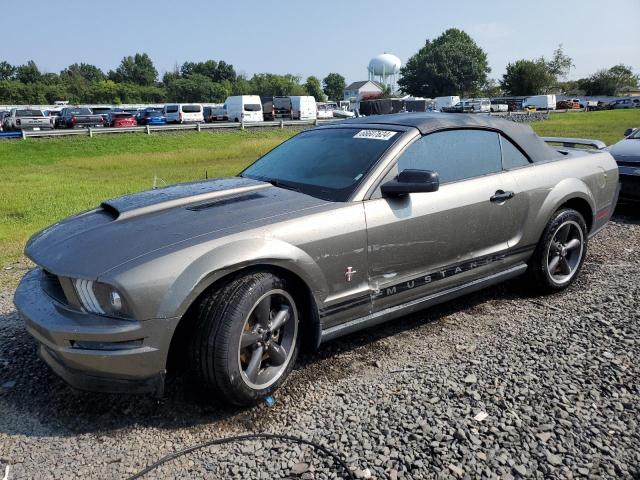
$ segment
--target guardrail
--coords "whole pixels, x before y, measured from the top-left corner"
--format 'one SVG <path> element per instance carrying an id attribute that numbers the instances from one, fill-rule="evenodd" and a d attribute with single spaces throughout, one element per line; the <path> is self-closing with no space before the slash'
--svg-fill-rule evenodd
<path id="1" fill-rule="evenodd" d="M 299 120 L 265 121 L 261 122 L 226 122 L 158 125 L 154 126 L 120 127 L 116 128 L 108 127 L 87 128 L 29 131 L 0 132 L 0 138 L 18 138 L 71 136 L 76 135 L 93 137 L 94 135 L 124 133 L 144 133 L 176 131 L 230 129 L 260 128 L 260 127 L 283 128 L 293 126 L 314 126 L 339 122 L 345 120 L 344 118 L 335 118 L 333 119 Z M 547 118 L 550 113 L 564 113 L 585 111 L 575 109 L 561 111 L 555 110 L 531 112 L 492 112 L 487 114 L 491 116 L 506 117 L 515 121 L 538 117 Z"/>
<path id="2" fill-rule="evenodd" d="M 150 134 L 154 132 L 181 131 L 196 131 L 226 129 L 239 129 L 267 127 L 276 128 L 283 128 L 293 126 L 314 126 L 338 122 L 345 119 L 324 119 L 320 120 L 290 120 L 255 122 L 229 122 L 209 123 L 177 124 L 157 125 L 153 126 L 121 127 L 115 128 L 107 127 L 65 129 L 52 130 L 5 132 L 0 132 L 0 138 L 21 138 L 71 136 L 73 135 L 93 137 L 95 135 L 125 133 L 143 133 Z"/>

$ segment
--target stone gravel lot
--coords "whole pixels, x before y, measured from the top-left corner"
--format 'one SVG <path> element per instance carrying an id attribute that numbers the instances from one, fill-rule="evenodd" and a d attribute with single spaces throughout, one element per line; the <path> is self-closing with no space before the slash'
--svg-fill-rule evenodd
<path id="1" fill-rule="evenodd" d="M 302 436 L 335 450 L 346 460 L 357 478 L 640 478 L 640 215 L 636 206 L 620 210 L 611 224 L 593 240 L 580 280 L 561 295 L 531 297 L 524 279 L 505 284 L 331 343 L 314 354 L 304 354 L 288 383 L 277 395 L 275 405 L 239 410 L 212 403 L 185 387 L 180 376 L 171 380 L 164 400 L 142 396 L 118 396 L 75 392 L 53 375 L 37 357 L 33 343 L 14 312 L 11 291 L 0 291 L 0 479 L 9 465 L 8 479 L 27 478 L 125 478 L 167 454 L 205 440 L 249 432 L 268 432 Z M 206 448 L 165 464 L 144 478 L 344 478 L 331 459 L 307 447 L 278 440 L 263 440 Z"/>

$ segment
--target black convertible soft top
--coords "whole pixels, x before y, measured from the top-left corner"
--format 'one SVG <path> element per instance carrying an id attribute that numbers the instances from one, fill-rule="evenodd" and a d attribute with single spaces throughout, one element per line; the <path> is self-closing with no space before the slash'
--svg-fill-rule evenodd
<path id="1" fill-rule="evenodd" d="M 549 146 L 527 125 L 497 118 L 492 116 L 480 114 L 436 113 L 420 113 L 416 112 L 362 117 L 347 120 L 341 124 L 352 124 L 357 123 L 373 125 L 394 125 L 417 128 L 423 135 L 441 130 L 465 128 L 481 128 L 501 131 L 514 142 L 535 162 L 540 162 L 552 160 L 562 156 L 558 152 Z"/>

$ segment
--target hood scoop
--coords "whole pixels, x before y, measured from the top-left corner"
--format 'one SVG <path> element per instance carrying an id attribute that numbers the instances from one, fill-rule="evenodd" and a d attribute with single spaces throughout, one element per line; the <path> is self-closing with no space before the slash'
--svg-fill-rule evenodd
<path id="1" fill-rule="evenodd" d="M 101 203 L 101 209 L 118 221 L 163 210 L 191 205 L 213 200 L 219 201 L 231 197 L 237 197 L 246 193 L 271 187 L 272 186 L 255 180 L 235 177 L 233 178 L 179 184 L 115 198 Z"/>

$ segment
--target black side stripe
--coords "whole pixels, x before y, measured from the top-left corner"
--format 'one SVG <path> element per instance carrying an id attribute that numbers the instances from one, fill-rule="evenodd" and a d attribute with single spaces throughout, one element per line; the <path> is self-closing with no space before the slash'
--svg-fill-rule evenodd
<path id="1" fill-rule="evenodd" d="M 475 258 L 475 259 L 446 266 L 441 269 L 409 280 L 385 287 L 384 288 L 319 310 L 320 317 L 326 317 L 352 308 L 369 302 L 376 299 L 398 294 L 408 290 L 424 286 L 464 272 L 502 260 L 509 256 L 518 255 L 534 249 L 536 245 L 533 244 Z"/>

